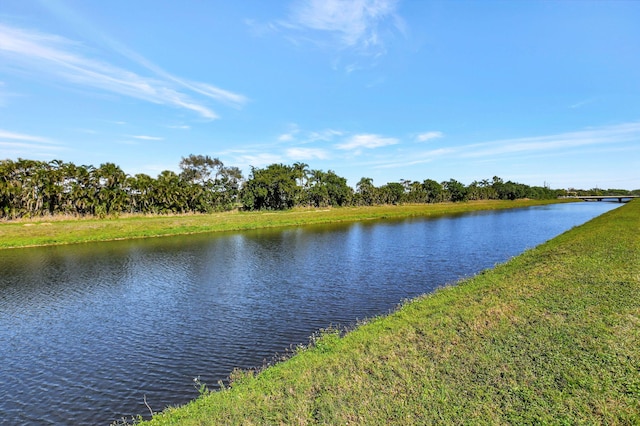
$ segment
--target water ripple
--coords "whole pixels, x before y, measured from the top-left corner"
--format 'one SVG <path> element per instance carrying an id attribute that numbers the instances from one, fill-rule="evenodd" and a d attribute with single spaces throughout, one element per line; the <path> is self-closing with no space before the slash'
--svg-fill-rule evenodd
<path id="1" fill-rule="evenodd" d="M 238 234 L 207 235 L 19 250 L 0 251 L 0 347 L 3 351 L 0 366 L 0 415 L 6 424 L 107 424 L 119 418 L 148 413 L 144 397 L 156 411 L 197 397 L 194 376 L 213 387 L 235 368 L 257 367 L 301 343 L 321 327 L 350 325 L 361 319 L 386 313 L 402 301 L 490 267 L 614 206 L 602 202 L 470 215 L 436 220 L 416 219 L 401 221 L 257 231 Z"/>

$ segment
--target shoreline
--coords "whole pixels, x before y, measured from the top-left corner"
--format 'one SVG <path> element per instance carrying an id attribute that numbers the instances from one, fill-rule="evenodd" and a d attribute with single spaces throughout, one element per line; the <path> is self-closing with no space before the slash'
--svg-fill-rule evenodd
<path id="1" fill-rule="evenodd" d="M 640 381 L 637 374 L 640 363 L 640 234 L 640 202 L 634 201 L 604 214 L 506 262 L 473 277 L 408 302 L 391 314 L 371 319 L 343 336 L 334 330 L 326 330 L 307 347 L 298 349 L 292 358 L 259 371 L 236 371 L 231 374 L 229 387 L 205 394 L 185 406 L 168 408 L 144 425 L 284 424 L 411 424 L 486 423 L 496 424 L 561 423 L 575 424 L 586 423 L 633 424 L 640 422 Z"/>
<path id="2" fill-rule="evenodd" d="M 510 201 L 498 200 L 474 201 L 459 203 L 411 204 L 389 206 L 352 207 L 313 209 L 298 209 L 283 211 L 240 212 L 236 211 L 208 214 L 197 214 L 162 216 L 147 216 L 135 215 L 101 219 L 91 218 L 44 217 L 27 220 L 0 222 L 0 250 L 93 242 L 102 242 L 132 239 L 244 230 L 343 222 L 352 222 L 372 220 L 415 217 L 433 217 L 477 211 L 526 207 L 576 201 L 575 200 L 518 200 Z"/>

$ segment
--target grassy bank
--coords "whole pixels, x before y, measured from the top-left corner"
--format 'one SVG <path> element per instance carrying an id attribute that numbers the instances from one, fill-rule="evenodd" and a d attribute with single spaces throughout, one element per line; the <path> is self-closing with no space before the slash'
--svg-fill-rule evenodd
<path id="1" fill-rule="evenodd" d="M 153 418 L 151 425 L 295 424 L 640 424 L 640 201 L 635 201 L 601 216 L 476 277 L 405 304 L 393 314 L 372 320 L 343 337 L 329 331 L 310 348 L 300 350 L 294 357 L 256 374 L 235 372 L 231 387 L 206 395 L 183 407 L 171 408 Z"/>
<path id="2" fill-rule="evenodd" d="M 511 208 L 560 202 L 556 200 L 517 200 L 515 201 L 486 201 L 462 203 L 447 203 L 416 205 L 361 207 L 325 209 L 301 209 L 279 212 L 230 212 L 202 215 L 152 216 L 134 216 L 102 219 L 52 218 L 45 218 L 7 222 L 0 222 L 0 249 L 34 246 L 64 244 L 87 242 L 213 232 L 325 223 L 369 220 L 385 218 L 399 218 L 415 216 L 432 216 L 461 213 L 473 211 Z"/>

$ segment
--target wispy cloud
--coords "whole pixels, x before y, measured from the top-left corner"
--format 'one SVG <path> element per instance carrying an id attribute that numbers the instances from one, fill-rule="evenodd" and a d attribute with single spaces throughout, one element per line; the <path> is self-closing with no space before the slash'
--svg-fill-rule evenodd
<path id="1" fill-rule="evenodd" d="M 58 151 L 63 148 L 59 146 L 46 145 L 34 143 L 23 142 L 19 141 L 5 140 L 0 139 L 0 146 L 1 146 L 8 150 L 10 149 L 14 152 L 22 153 L 18 156 L 23 156 L 32 154 L 35 151 L 41 151 L 45 150 L 48 152 L 54 151 Z"/>
<path id="2" fill-rule="evenodd" d="M 290 132 L 291 133 L 286 133 L 279 135 L 277 139 L 281 142 L 289 142 L 294 140 L 295 139 L 295 135 L 294 134 Z"/>
<path id="3" fill-rule="evenodd" d="M 295 124 L 291 124 L 287 127 L 289 127 L 288 131 L 278 136 L 278 141 L 283 142 L 287 142 L 294 141 L 301 130 L 300 129 L 298 125 L 294 123 Z"/>
<path id="4" fill-rule="evenodd" d="M 12 132 L 0 129 L 0 139 L 6 139 L 22 141 L 32 142 L 47 143 L 47 144 L 54 143 L 50 139 L 38 136 L 31 135 Z"/>
<path id="5" fill-rule="evenodd" d="M 242 167 L 246 166 L 261 167 L 276 163 L 283 163 L 285 159 L 281 156 L 276 154 L 268 153 L 248 153 L 236 156 L 236 162 Z"/>
<path id="6" fill-rule="evenodd" d="M 383 32 L 389 28 L 393 28 L 397 31 L 404 31 L 404 23 L 396 13 L 397 0 L 299 0 L 293 3 L 288 20 L 281 23 L 282 27 L 289 30 L 293 33 L 297 32 L 303 38 L 323 43 L 313 36 L 327 34 L 333 39 L 331 44 L 336 45 L 340 48 L 352 48 L 367 54 L 379 54 L 384 52 Z"/>
<path id="7" fill-rule="evenodd" d="M 294 160 L 304 160 L 321 159 L 325 159 L 329 158 L 329 154 L 326 150 L 313 148 L 304 148 L 294 147 L 286 150 L 286 156 Z"/>
<path id="8" fill-rule="evenodd" d="M 326 129 L 318 131 L 306 131 L 302 129 L 296 124 L 291 124 L 288 131 L 278 136 L 277 138 L 279 142 L 292 142 L 294 141 L 300 144 L 308 144 L 316 142 L 329 142 L 346 133 L 342 131 L 333 129 Z"/>
<path id="9" fill-rule="evenodd" d="M 396 138 L 384 137 L 374 134 L 358 134 L 352 136 L 342 143 L 335 146 L 337 149 L 348 150 L 372 149 L 391 145 L 399 144 L 399 139 Z"/>
<path id="10" fill-rule="evenodd" d="M 594 99 L 585 99 L 587 100 L 583 100 L 570 105 L 569 108 L 572 109 L 577 109 L 589 104 L 593 103 L 596 100 Z"/>
<path id="11" fill-rule="evenodd" d="M 99 133 L 97 130 L 91 129 L 82 128 L 78 128 L 74 130 L 81 133 L 95 135 Z"/>
<path id="12" fill-rule="evenodd" d="M 442 132 L 438 131 L 431 131 L 429 132 L 421 133 L 416 136 L 416 141 L 421 142 L 426 142 L 430 140 L 441 138 L 445 135 Z"/>
<path id="13" fill-rule="evenodd" d="M 307 161 L 316 160 L 320 161 L 335 158 L 334 151 L 335 146 L 326 144 L 345 134 L 342 130 L 326 129 L 319 131 L 307 131 L 295 123 L 290 123 L 286 132 L 275 136 L 275 140 L 247 145 L 242 149 L 231 149 L 217 153 L 223 157 L 228 157 L 236 164 L 247 169 L 251 166 L 256 167 L 262 167 L 276 163 L 289 163 L 295 161 Z"/>
<path id="14" fill-rule="evenodd" d="M 547 152 L 571 149 L 592 145 L 598 145 L 629 142 L 634 141 L 640 141 L 640 122 L 628 123 L 594 128 L 578 131 L 535 137 L 530 137 L 502 140 L 477 144 L 467 145 L 459 154 L 464 157 L 482 157 L 503 155 L 508 154 L 527 153 L 543 151 Z"/>
<path id="15" fill-rule="evenodd" d="M 249 102 L 246 96 L 216 87 L 206 83 L 190 82 L 187 80 L 174 78 L 172 80 L 180 82 L 181 85 L 203 95 L 213 99 L 230 105 L 238 108 Z"/>
<path id="16" fill-rule="evenodd" d="M 423 164 L 429 163 L 457 152 L 457 150 L 452 148 L 441 148 L 433 150 L 424 151 L 417 153 L 412 153 L 408 155 L 398 156 L 387 161 L 380 161 L 373 166 L 373 168 L 385 169 L 400 168 Z"/>
<path id="17" fill-rule="evenodd" d="M 12 132 L 0 129 L 0 144 L 2 155 L 7 157 L 28 157 L 30 158 L 51 157 L 66 148 L 62 145 L 48 138 L 27 134 Z"/>
<path id="18" fill-rule="evenodd" d="M 12 68 L 70 84 L 84 87 L 88 87 L 135 98 L 158 104 L 189 110 L 207 119 L 215 119 L 219 116 L 200 99 L 196 99 L 193 95 L 197 95 L 238 106 L 242 105 L 246 100 L 245 96 L 221 89 L 205 83 L 193 82 L 171 75 L 140 56 L 121 47 L 119 53 L 126 52 L 128 57 L 154 73 L 155 77 L 145 76 L 89 57 L 82 53 L 82 45 L 56 35 L 43 33 L 0 24 L 0 58 L 6 59 Z"/>
<path id="19" fill-rule="evenodd" d="M 151 136 L 145 135 L 132 135 L 128 137 L 130 137 L 135 139 L 151 141 L 160 141 L 165 139 L 162 137 Z"/>
<path id="20" fill-rule="evenodd" d="M 385 159 L 376 161 L 371 167 L 389 169 L 406 167 L 438 161 L 440 165 L 452 160 L 476 165 L 488 161 L 503 161 L 506 156 L 512 161 L 518 161 L 522 158 L 529 160 L 533 158 L 558 158 L 565 156 L 572 158 L 583 154 L 588 146 L 592 152 L 600 152 L 604 155 L 619 151 L 624 152 L 630 149 L 637 149 L 637 144 L 640 140 L 640 121 L 592 128 L 583 130 L 540 136 L 505 139 L 465 145 L 454 145 L 437 149 L 423 150 L 412 149 L 394 153 Z M 421 146 L 416 144 L 412 147 Z"/>
<path id="21" fill-rule="evenodd" d="M 331 129 L 326 129 L 321 131 L 314 131 L 309 133 L 306 138 L 306 141 L 309 142 L 323 141 L 328 142 L 333 140 L 337 137 L 344 135 L 343 131 Z"/>

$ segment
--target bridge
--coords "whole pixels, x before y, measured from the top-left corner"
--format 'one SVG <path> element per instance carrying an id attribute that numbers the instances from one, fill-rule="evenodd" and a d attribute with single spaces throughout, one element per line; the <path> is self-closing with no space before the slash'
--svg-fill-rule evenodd
<path id="1" fill-rule="evenodd" d="M 627 202 L 635 198 L 640 198 L 640 195 L 608 195 L 586 196 L 573 195 L 571 196 L 561 197 L 564 198 L 569 198 L 580 199 L 586 201 L 595 201 L 612 200 L 616 200 L 621 203 L 626 201 Z"/>

